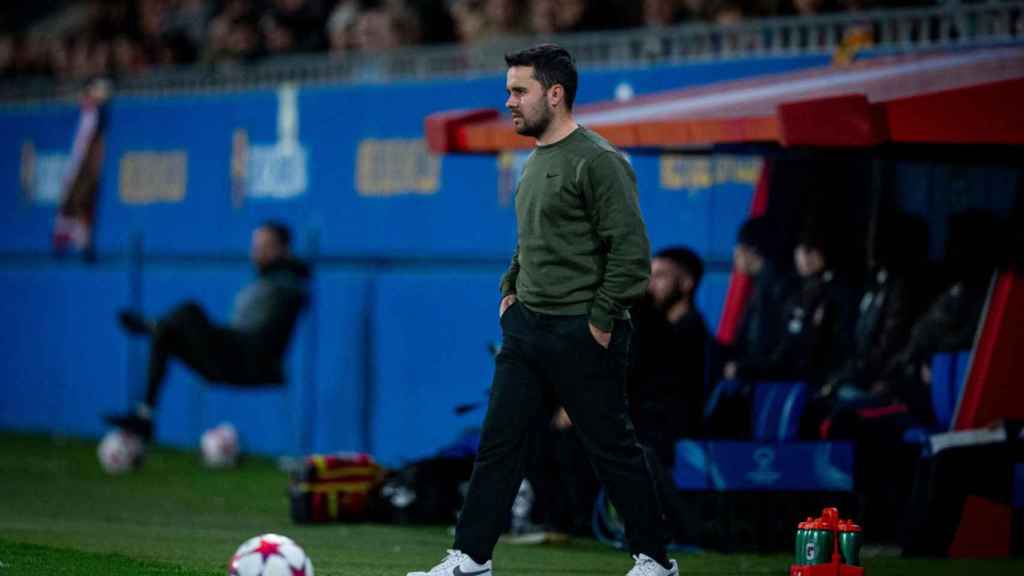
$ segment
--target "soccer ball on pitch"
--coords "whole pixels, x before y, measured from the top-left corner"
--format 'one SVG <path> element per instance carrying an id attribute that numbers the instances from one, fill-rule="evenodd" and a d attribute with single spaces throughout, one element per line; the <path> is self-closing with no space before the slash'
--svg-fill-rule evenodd
<path id="1" fill-rule="evenodd" d="M 102 439 L 97 450 L 98 459 L 104 471 L 110 474 L 123 474 L 136 468 L 141 464 L 144 453 L 144 447 L 141 439 L 135 435 L 118 429 L 109 431 Z"/>
<path id="2" fill-rule="evenodd" d="M 212 468 L 227 468 L 235 465 L 240 451 L 237 430 L 229 423 L 224 423 L 205 431 L 200 438 L 200 449 L 205 466 Z"/>
<path id="3" fill-rule="evenodd" d="M 301 548 L 293 541 L 287 537 L 275 534 L 265 534 L 250 539 L 241 545 L 232 557 L 229 567 L 228 576 L 315 576 L 312 563 Z"/>

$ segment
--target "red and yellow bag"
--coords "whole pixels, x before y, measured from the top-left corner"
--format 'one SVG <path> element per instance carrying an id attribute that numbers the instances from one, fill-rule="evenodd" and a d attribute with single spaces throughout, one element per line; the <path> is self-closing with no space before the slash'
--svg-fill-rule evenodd
<path id="1" fill-rule="evenodd" d="M 367 453 L 340 453 L 328 455 L 314 455 L 307 457 L 291 475 L 289 489 L 292 521 L 299 523 L 318 523 L 365 520 L 370 513 L 371 494 L 382 478 L 384 471 Z"/>

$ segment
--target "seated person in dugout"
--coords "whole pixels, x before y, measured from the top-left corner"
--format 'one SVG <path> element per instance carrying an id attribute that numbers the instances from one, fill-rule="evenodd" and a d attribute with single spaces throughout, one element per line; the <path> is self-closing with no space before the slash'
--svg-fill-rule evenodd
<path id="1" fill-rule="evenodd" d="M 631 311 L 635 330 L 631 348 L 630 372 L 627 384 L 631 415 L 640 440 L 654 449 L 662 463 L 671 466 L 674 459 L 675 440 L 684 437 L 699 437 L 702 433 L 708 331 L 704 318 L 695 303 L 695 295 L 703 275 L 703 262 L 697 254 L 685 247 L 670 247 L 657 252 L 652 259 L 651 278 L 646 295 Z"/>
<path id="2" fill-rule="evenodd" d="M 159 319 L 148 319 L 131 310 L 120 313 L 120 322 L 125 331 L 151 338 L 146 394 L 133 412 L 105 417 L 108 423 L 149 441 L 153 434 L 153 418 L 170 359 L 177 358 L 206 379 L 208 383 L 246 387 L 277 386 L 284 384 L 283 361 L 299 315 L 308 302 L 310 271 L 306 264 L 290 255 L 291 233 L 285 225 L 270 221 L 253 232 L 250 259 L 256 270 L 257 278 L 238 293 L 230 326 L 222 326 L 212 323 L 200 305 L 191 301 L 183 303 Z"/>
<path id="3" fill-rule="evenodd" d="M 722 353 L 726 361 L 722 376 L 727 379 L 736 378 L 739 365 L 756 365 L 765 361 L 771 353 L 783 330 L 782 305 L 794 291 L 793 281 L 787 275 L 780 271 L 771 255 L 772 237 L 778 233 L 765 218 L 759 217 L 747 220 L 740 228 L 734 250 L 734 267 L 736 272 L 751 277 L 753 290 L 744 310 L 735 341 L 731 346 L 723 347 Z"/>
<path id="4" fill-rule="evenodd" d="M 947 285 L 922 316 L 915 321 L 904 346 L 890 360 L 859 401 L 838 407 L 833 412 L 828 433 L 830 437 L 859 437 L 866 432 L 858 411 L 880 406 L 904 404 L 909 412 L 894 415 L 901 422 L 896 431 L 914 425 L 932 426 L 936 421 L 931 405 L 931 381 L 930 364 L 933 356 L 938 353 L 971 350 L 980 325 L 993 272 L 1004 263 L 1005 241 L 1002 236 L 1005 228 L 994 216 L 976 211 L 968 211 L 950 218 L 944 263 L 948 276 Z M 872 422 L 875 427 L 883 426 L 881 422 Z"/>
<path id="5" fill-rule="evenodd" d="M 839 365 L 848 350 L 846 334 L 849 295 L 844 286 L 840 283 L 829 256 L 828 238 L 822 228 L 812 225 L 804 228 L 793 254 L 795 266 L 799 277 L 799 290 L 783 304 L 783 330 L 771 351 L 766 357 L 737 362 L 734 376 L 746 380 L 800 380 L 808 383 L 812 390 L 821 386 L 829 373 Z"/>
<path id="6" fill-rule="evenodd" d="M 869 275 L 858 309 L 853 331 L 853 351 L 841 367 L 829 375 L 825 384 L 811 400 L 812 409 L 822 416 L 839 413 L 859 406 L 878 391 L 884 373 L 907 343 L 914 323 L 922 313 L 931 293 L 926 280 L 925 262 L 927 257 L 928 229 L 925 220 L 901 213 L 879 214 L 873 227 L 876 231 L 869 243 L 867 264 Z M 828 426 L 826 419 L 824 428 L 819 431 L 827 436 Z"/>

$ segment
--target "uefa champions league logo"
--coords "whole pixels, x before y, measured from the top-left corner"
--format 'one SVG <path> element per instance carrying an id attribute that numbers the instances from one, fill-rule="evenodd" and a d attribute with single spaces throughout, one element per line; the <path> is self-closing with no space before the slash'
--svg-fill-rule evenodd
<path id="1" fill-rule="evenodd" d="M 747 474 L 747 478 L 754 484 L 765 485 L 775 483 L 782 474 L 774 468 L 775 450 L 766 446 L 756 449 L 752 456 L 756 466 L 755 470 Z"/>

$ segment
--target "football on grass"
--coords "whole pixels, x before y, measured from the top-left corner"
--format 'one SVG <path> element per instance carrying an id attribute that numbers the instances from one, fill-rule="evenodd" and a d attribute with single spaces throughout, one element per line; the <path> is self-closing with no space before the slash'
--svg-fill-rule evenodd
<path id="1" fill-rule="evenodd" d="M 265 534 L 250 539 L 241 545 L 232 557 L 229 567 L 228 576 L 314 576 L 312 563 L 301 548 L 293 541 L 287 537 L 275 534 Z"/>
<path id="2" fill-rule="evenodd" d="M 144 447 L 141 439 L 133 434 L 118 429 L 109 431 L 102 439 L 97 450 L 98 459 L 104 471 L 110 474 L 123 474 L 136 468 L 141 464 L 144 453 Z"/>
<path id="3" fill-rule="evenodd" d="M 204 464 L 211 468 L 224 468 L 233 467 L 237 462 L 240 448 L 237 430 L 229 423 L 223 423 L 215 427 L 207 430 L 200 437 L 200 448 Z"/>

